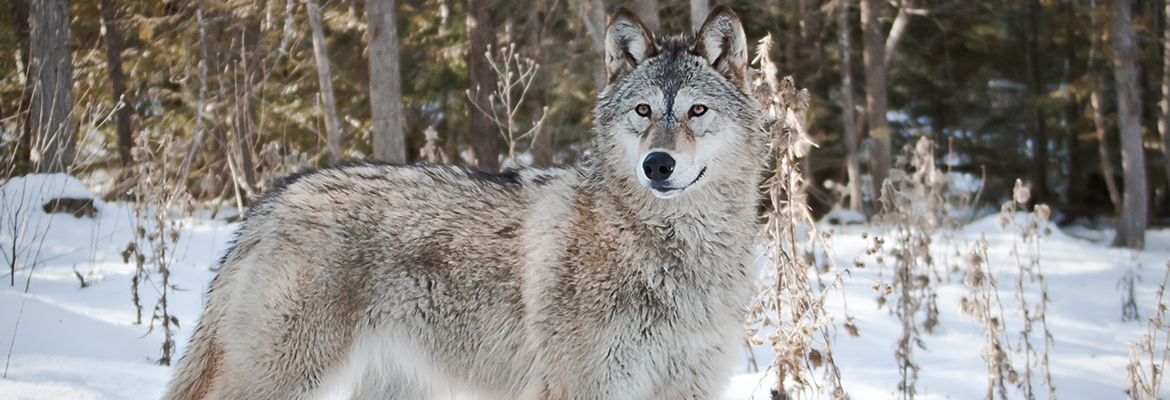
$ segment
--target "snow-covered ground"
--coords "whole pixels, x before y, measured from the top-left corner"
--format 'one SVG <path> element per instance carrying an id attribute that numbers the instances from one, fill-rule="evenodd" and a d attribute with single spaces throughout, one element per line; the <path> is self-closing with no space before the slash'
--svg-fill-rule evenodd
<path id="1" fill-rule="evenodd" d="M 0 248 L 5 254 L 0 283 L 0 352 L 5 354 L 4 378 L 0 380 L 0 399 L 159 399 L 172 370 L 156 365 L 163 333 L 136 324 L 129 286 L 135 267 L 123 262 L 121 253 L 131 236 L 129 205 L 95 201 L 96 219 L 76 218 L 67 214 L 45 214 L 40 207 L 48 197 L 91 197 L 80 182 L 62 175 L 36 175 L 8 182 L 0 190 Z M 1078 229 L 1073 237 L 1056 229 L 1041 245 L 1041 262 L 1051 301 L 1046 318 L 1055 341 L 1049 355 L 1057 396 L 1063 399 L 1125 398 L 1128 342 L 1138 340 L 1146 328 L 1145 318 L 1153 312 L 1154 292 L 1170 259 L 1170 231 L 1149 231 L 1146 251 L 1138 252 L 1107 248 L 1113 232 Z M 895 398 L 899 376 L 892 352 L 902 324 L 885 309 L 878 309 L 873 285 L 878 281 L 879 268 L 864 253 L 863 231 L 873 235 L 877 229 L 862 225 L 824 226 L 823 230 L 832 229 L 836 263 L 847 267 L 857 258 L 871 267 L 853 270 L 845 280 L 844 297 L 860 331 L 860 338 L 838 334 L 833 350 L 846 389 L 853 399 Z M 984 339 L 978 324 L 956 311 L 964 289 L 957 273 L 938 286 L 941 329 L 925 338 L 926 350 L 916 350 L 915 360 L 920 366 L 918 396 L 932 399 L 980 399 L 986 391 L 987 372 L 979 352 Z M 194 219 L 185 221 L 170 281 L 183 290 L 170 294 L 170 309 L 179 318 L 178 353 L 182 355 L 202 306 L 202 297 L 214 274 L 210 269 L 224 252 L 236 226 L 218 220 Z M 1016 262 L 1008 253 L 1014 239 L 1010 232 L 999 232 L 992 217 L 978 220 L 955 234 L 952 249 L 936 256 L 945 266 L 962 262 L 955 249 L 965 253 L 982 232 L 990 243 L 989 264 L 1000 271 L 1000 295 L 1010 306 Z M 748 373 L 745 356 L 725 395 L 724 399 L 766 399 L 770 382 L 761 373 Z M 1141 320 L 1121 322 L 1123 293 L 1117 284 L 1129 271 L 1137 274 L 1136 302 Z M 141 291 L 146 321 L 158 294 L 155 286 L 145 285 Z M 752 349 L 761 367 L 771 358 L 767 346 Z M 842 295 L 829 293 L 829 312 L 840 313 Z M 13 276 L 8 270 L 17 236 L 18 269 Z M 1010 307 L 1005 310 L 1009 322 L 1022 318 Z M 1041 377 L 1035 377 L 1036 389 L 1043 397 Z"/>

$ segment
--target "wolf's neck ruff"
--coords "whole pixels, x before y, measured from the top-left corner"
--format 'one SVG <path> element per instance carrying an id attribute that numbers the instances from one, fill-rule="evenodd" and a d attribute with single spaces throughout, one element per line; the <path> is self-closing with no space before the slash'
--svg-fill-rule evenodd
<path id="1" fill-rule="evenodd" d="M 607 29 L 606 66 L 611 81 L 598 99 L 593 129 L 596 159 L 576 170 L 522 170 L 501 175 L 453 166 L 396 166 L 361 164 L 328 168 L 290 178 L 275 186 L 248 214 L 209 291 L 206 310 L 168 389 L 166 399 L 313 399 L 327 396 L 419 400 L 447 394 L 466 394 L 484 399 L 571 400 L 711 399 L 720 395 L 742 336 L 742 314 L 751 290 L 751 247 L 755 233 L 757 186 L 765 145 L 759 104 L 745 93 L 746 43 L 738 18 L 725 6 L 714 10 L 694 40 L 671 38 L 656 41 L 631 12 L 618 10 Z"/>

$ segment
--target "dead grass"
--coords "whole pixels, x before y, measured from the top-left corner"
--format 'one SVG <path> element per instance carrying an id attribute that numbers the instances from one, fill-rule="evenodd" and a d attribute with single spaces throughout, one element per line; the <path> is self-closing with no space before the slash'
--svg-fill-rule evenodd
<path id="1" fill-rule="evenodd" d="M 136 162 L 133 168 L 138 180 L 130 194 L 134 197 L 133 209 L 134 221 L 132 225 L 133 235 L 122 254 L 124 262 L 133 262 L 136 268 L 131 287 L 132 299 L 137 311 L 137 325 L 142 323 L 143 303 L 139 292 L 145 287 L 151 287 L 158 295 L 152 311 L 149 326 L 150 331 L 161 329 L 164 335 L 160 357 L 156 363 L 169 366 L 175 349 L 174 330 L 179 327 L 179 320 L 168 308 L 168 295 L 177 289 L 170 281 L 170 268 L 175 262 L 176 247 L 183 228 L 182 215 L 191 213 L 193 204 L 185 185 L 178 179 L 174 159 L 182 155 L 183 147 L 173 135 L 145 129 L 138 136 L 132 152 Z"/>
<path id="2" fill-rule="evenodd" d="M 1048 356 L 1053 342 L 1052 334 L 1048 329 L 1046 316 L 1048 297 L 1041 266 L 1039 252 L 1042 239 L 1050 234 L 1048 223 L 1050 208 L 1043 204 L 1035 205 L 1031 212 L 1024 212 L 1030 198 L 1030 190 L 1018 180 L 1013 190 L 1013 198 L 1001 206 L 997 219 L 998 229 L 1012 229 L 1013 241 L 1008 258 L 1015 261 L 1013 297 L 1005 301 L 999 294 L 999 276 L 1011 267 L 1003 264 L 994 269 L 988 259 L 988 244 L 984 235 L 978 239 L 968 254 L 963 281 L 967 291 L 960 301 L 960 311 L 976 320 L 983 327 L 985 341 L 981 349 L 981 354 L 988 369 L 988 388 L 985 398 L 989 400 L 997 397 L 1005 399 L 1009 396 L 1008 385 L 1013 385 L 1025 399 L 1036 399 L 1033 377 L 1040 374 L 1049 399 L 1056 399 L 1056 394 L 1049 370 Z M 1013 305 L 1016 309 L 1011 314 L 1004 311 Z M 1009 323 L 1019 329 L 1009 328 Z"/>
<path id="3" fill-rule="evenodd" d="M 1160 386 L 1170 354 L 1170 328 L 1165 324 L 1165 319 L 1167 307 L 1163 301 L 1163 297 L 1167 284 L 1170 280 L 1170 265 L 1167 265 L 1166 272 L 1163 279 L 1156 292 L 1154 314 L 1148 317 L 1147 331 L 1137 342 L 1129 342 L 1130 362 L 1127 366 L 1127 379 L 1130 387 L 1126 390 L 1129 399 L 1138 400 L 1152 400 L 1159 399 Z"/>
<path id="4" fill-rule="evenodd" d="M 923 136 L 914 146 L 907 146 L 881 187 L 880 212 L 874 216 L 874 223 L 881 231 L 870 250 L 870 254 L 878 254 L 877 262 L 882 269 L 883 279 L 875 288 L 879 293 L 879 305 L 886 304 L 889 296 L 894 296 L 890 309 L 902 323 L 902 334 L 893 348 L 901 379 L 897 386 L 901 398 L 910 399 L 915 396 L 919 367 L 914 361 L 915 348 L 926 350 L 922 335 L 933 333 L 939 322 L 936 287 L 942 278 L 931 252 L 932 238 L 946 218 L 947 175 L 937 168 L 933 151 L 933 143 Z M 892 276 L 887 279 L 884 275 L 887 267 L 892 268 Z M 887 266 L 884 255 L 889 255 L 891 265 Z"/>

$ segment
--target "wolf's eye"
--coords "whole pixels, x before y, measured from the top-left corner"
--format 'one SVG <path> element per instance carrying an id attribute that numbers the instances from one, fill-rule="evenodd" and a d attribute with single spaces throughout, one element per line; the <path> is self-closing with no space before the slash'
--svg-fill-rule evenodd
<path id="1" fill-rule="evenodd" d="M 635 111 L 639 116 L 645 117 L 649 116 L 649 115 L 651 111 L 650 106 L 646 104 L 640 104 L 636 106 Z"/>
<path id="2" fill-rule="evenodd" d="M 691 106 L 690 113 L 690 117 L 696 117 L 701 116 L 709 109 L 704 105 L 696 104 Z"/>

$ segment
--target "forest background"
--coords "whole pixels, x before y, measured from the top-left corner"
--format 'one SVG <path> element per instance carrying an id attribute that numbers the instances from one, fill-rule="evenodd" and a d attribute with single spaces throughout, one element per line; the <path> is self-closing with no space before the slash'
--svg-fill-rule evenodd
<path id="1" fill-rule="evenodd" d="M 50 224 L 38 225 L 39 212 L 61 208 L 91 218 L 109 204 L 120 204 L 134 214 L 129 244 L 116 250 L 120 262 L 134 264 L 130 279 L 136 322 L 163 331 L 161 364 L 169 364 L 180 323 L 166 301 L 184 286 L 169 280 L 186 216 L 233 221 L 279 177 L 304 169 L 360 160 L 465 164 L 487 169 L 571 165 L 590 152 L 591 108 L 605 79 L 601 62 L 607 15 L 621 6 L 632 8 L 653 31 L 692 32 L 718 2 L 734 8 L 763 57 L 753 62 L 771 95 L 773 147 L 763 185 L 761 253 L 768 262 L 747 329 L 774 352 L 775 394 L 804 384 L 810 370 L 823 366 L 833 396 L 843 393 L 830 346 L 833 316 L 824 310 L 827 288 L 866 268 L 863 254 L 877 258 L 877 311 L 890 295 L 903 332 L 895 348 L 902 398 L 914 397 L 918 370 L 911 353 L 939 321 L 936 287 L 966 287 L 959 311 L 982 321 L 986 342 L 980 350 L 988 369 L 988 398 L 1006 396 L 1005 380 L 1032 399 L 1032 372 L 1043 370 L 1043 384 L 1053 393 L 1048 367 L 1047 286 L 1040 271 L 1039 238 L 1050 235 L 1049 217 L 1068 231 L 1116 232 L 1112 246 L 1142 249 L 1147 226 L 1170 226 L 1170 0 L 842 0 L 710 1 L 493 0 L 174 0 L 8 0 L 0 9 L 0 181 L 22 194 L 0 201 L 0 231 L 10 290 L 17 290 L 17 272 L 26 272 L 25 295 L 37 266 L 41 252 Z M 941 270 L 950 253 L 944 232 L 998 211 L 997 228 L 1012 227 L 1010 249 L 1018 268 L 1013 280 L 1022 320 L 1019 340 L 1013 342 L 993 278 L 986 236 L 958 254 L 970 265 Z M 1130 343 L 1129 392 L 1133 398 L 1156 398 L 1170 347 L 1154 345 L 1165 332 L 1162 280 L 1146 337 Z M 818 232 L 811 220 L 826 215 L 879 225 L 882 236 L 840 229 L 865 244 L 846 271 L 831 263 L 830 231 Z M 66 177 L 25 174 L 58 172 L 82 178 L 90 188 L 72 191 L 105 199 L 32 199 L 28 182 L 59 183 Z M 1137 296 L 1155 285 L 1126 265 L 1121 280 L 1104 282 L 1124 294 L 1122 322 L 1139 319 Z M 1075 242 L 1088 255 L 1056 264 L 1058 272 L 1094 265 L 1091 257 L 1118 257 Z M 70 266 L 82 289 L 102 280 Z M 839 326 L 855 337 L 858 321 L 845 312 Z M 887 254 L 896 274 L 883 276 Z M 773 69 L 792 80 L 775 80 Z M 1055 289 L 1079 291 L 1068 283 Z"/>
<path id="2" fill-rule="evenodd" d="M 436 161 L 499 169 L 502 161 L 539 166 L 571 164 L 589 149 L 590 111 L 601 79 L 600 51 L 606 15 L 622 5 L 634 9 L 653 30 L 689 33 L 715 3 L 638 0 L 630 3 L 595 0 L 461 1 L 305 0 L 45 1 L 13 0 L 0 9 L 0 159 L 4 178 L 35 171 L 108 176 L 108 199 L 123 196 L 134 186 L 135 141 L 174 143 L 184 156 L 171 158 L 175 173 L 196 199 L 220 199 L 246 207 L 280 174 L 346 160 Z M 1033 189 L 1032 201 L 1052 204 L 1059 222 L 1119 216 L 1117 246 L 1142 247 L 1141 231 L 1170 217 L 1170 187 L 1166 120 L 1170 118 L 1170 28 L 1167 1 L 1108 0 L 779 0 L 725 2 L 738 12 L 752 40 L 772 34 L 771 53 L 782 75 L 790 75 L 812 94 L 806 130 L 818 146 L 801 162 L 814 215 L 821 215 L 836 204 L 872 215 L 876 210 L 871 182 L 881 182 L 902 147 L 925 135 L 933 140 L 942 165 L 982 180 L 981 201 L 994 206 L 1009 197 L 1013 182 L 1020 177 Z M 492 66 L 513 70 L 511 81 L 501 80 Z M 516 84 L 501 91 L 497 82 Z"/>

